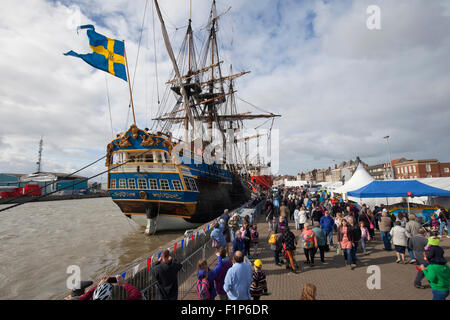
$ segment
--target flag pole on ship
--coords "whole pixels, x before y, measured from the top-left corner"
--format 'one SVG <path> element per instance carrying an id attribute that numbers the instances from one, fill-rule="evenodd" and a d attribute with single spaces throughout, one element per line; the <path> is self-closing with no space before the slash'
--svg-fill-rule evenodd
<path id="1" fill-rule="evenodd" d="M 128 83 L 129 84 L 130 102 L 130 103 L 132 110 L 134 125 L 136 125 L 135 113 L 134 109 L 134 105 L 132 93 L 130 77 L 129 72 L 127 56 L 126 51 L 125 41 L 123 41 L 124 43 L 124 55 L 126 67 Z"/>

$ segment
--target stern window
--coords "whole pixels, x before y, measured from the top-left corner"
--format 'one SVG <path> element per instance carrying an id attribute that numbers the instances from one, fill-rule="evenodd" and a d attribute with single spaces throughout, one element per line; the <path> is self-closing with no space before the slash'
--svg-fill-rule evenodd
<path id="1" fill-rule="evenodd" d="M 197 191 L 198 191 L 196 184 L 194 179 L 190 178 L 188 179 L 190 183 L 190 185 L 192 190 Z"/>
<path id="2" fill-rule="evenodd" d="M 162 191 L 163 190 L 170 190 L 170 186 L 168 180 L 164 179 L 161 179 L 160 182 Z"/>
<path id="3" fill-rule="evenodd" d="M 176 180 L 172 180 L 172 183 L 174 187 L 174 189 L 178 191 L 183 190 L 182 186 L 180 181 Z"/>
<path id="4" fill-rule="evenodd" d="M 136 183 L 135 179 L 128 179 L 128 183 L 129 189 L 136 189 Z"/>
<path id="5" fill-rule="evenodd" d="M 147 183 L 146 179 L 138 179 L 138 188 L 141 189 L 147 189 Z"/>
<path id="6" fill-rule="evenodd" d="M 158 189 L 157 180 L 155 179 L 149 179 L 149 183 L 151 191 L 152 190 L 156 190 Z"/>
<path id="7" fill-rule="evenodd" d="M 187 190 L 191 191 L 191 189 L 192 191 L 191 186 L 189 182 L 188 178 L 185 177 L 184 180 Z"/>
<path id="8" fill-rule="evenodd" d="M 113 178 L 110 182 L 110 189 L 116 189 L 116 180 L 114 179 Z"/>
<path id="9" fill-rule="evenodd" d="M 126 189 L 126 179 L 119 179 L 119 188 L 122 189 Z"/>

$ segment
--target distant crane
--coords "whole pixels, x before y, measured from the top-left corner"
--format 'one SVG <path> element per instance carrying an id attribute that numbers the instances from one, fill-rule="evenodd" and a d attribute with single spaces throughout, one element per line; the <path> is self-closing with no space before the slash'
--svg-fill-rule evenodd
<path id="1" fill-rule="evenodd" d="M 37 168 L 37 173 L 40 173 L 41 171 L 41 164 L 42 154 L 43 144 L 43 140 L 42 135 L 40 141 L 39 145 L 38 160 L 38 162 L 36 163 L 38 167 Z"/>

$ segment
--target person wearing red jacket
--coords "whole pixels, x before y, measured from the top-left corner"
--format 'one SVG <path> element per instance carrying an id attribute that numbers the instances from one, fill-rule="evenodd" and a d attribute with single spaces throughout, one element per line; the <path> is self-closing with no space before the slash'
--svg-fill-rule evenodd
<path id="1" fill-rule="evenodd" d="M 109 277 L 103 277 L 99 283 L 78 299 L 79 300 L 112 300 L 112 292 L 113 288 L 112 284 L 108 282 Z M 130 295 L 124 300 L 141 300 L 142 296 L 141 292 L 135 287 L 130 284 L 125 282 L 122 276 L 118 275 L 116 277 L 118 285 L 123 287 Z"/>

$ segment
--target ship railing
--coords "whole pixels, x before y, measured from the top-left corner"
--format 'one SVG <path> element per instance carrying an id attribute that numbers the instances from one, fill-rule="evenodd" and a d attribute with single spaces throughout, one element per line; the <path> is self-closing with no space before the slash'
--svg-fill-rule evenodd
<path id="1" fill-rule="evenodd" d="M 178 172 L 175 164 L 142 164 L 136 165 L 132 164 L 134 165 L 129 165 L 117 167 L 112 169 L 110 172 L 116 173 L 119 172 L 138 172 L 136 171 L 143 172 L 174 172 L 174 173 Z M 139 171 L 138 169 L 139 166 Z"/>
<path id="2" fill-rule="evenodd" d="M 215 256 L 216 248 L 212 248 L 212 242 L 210 235 L 212 228 L 206 231 L 204 231 L 211 222 L 200 227 L 193 232 L 195 240 L 190 239 L 186 244 L 186 238 L 183 249 L 178 247 L 176 253 L 174 249 L 174 244 L 180 242 L 180 240 L 172 242 L 168 248 L 172 257 L 182 264 L 182 268 L 178 274 L 178 299 L 193 299 L 192 293 L 196 283 L 197 265 L 199 260 L 203 259 L 207 259 L 210 265 L 216 261 Z M 152 274 L 152 269 L 158 259 L 157 254 L 166 248 L 161 248 L 153 254 L 150 269 L 148 269 L 147 264 L 148 258 L 142 259 L 133 264 L 129 267 L 117 274 L 126 274 L 125 281 L 138 288 L 141 292 L 144 300 L 157 300 L 161 299 L 157 281 Z M 121 286 L 114 286 L 113 295 L 113 300 L 123 300 L 129 295 Z M 263 211 L 265 199 L 255 206 L 252 216 L 252 221 L 256 221 L 258 217 Z M 244 208 L 248 208 L 252 201 L 251 201 L 234 211 Z M 137 265 L 139 270 L 134 271 Z M 196 236 L 198 231 L 198 237 Z"/>

